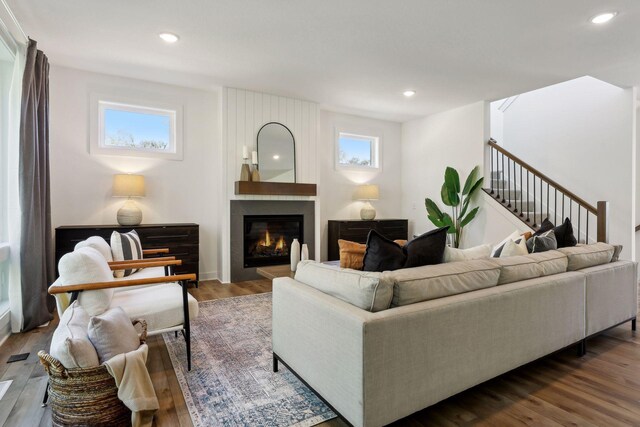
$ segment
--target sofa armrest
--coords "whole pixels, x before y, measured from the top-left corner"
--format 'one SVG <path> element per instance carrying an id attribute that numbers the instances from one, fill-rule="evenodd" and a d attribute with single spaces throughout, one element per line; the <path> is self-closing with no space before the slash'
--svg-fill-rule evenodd
<path id="1" fill-rule="evenodd" d="M 372 314 L 290 278 L 278 278 L 273 280 L 273 328 L 272 339 L 273 351 L 338 411 L 356 426 L 363 424 L 363 331 L 364 324 Z"/>
<path id="2" fill-rule="evenodd" d="M 162 267 L 180 265 L 182 264 L 182 260 L 168 260 L 151 261 L 142 259 L 134 261 L 126 262 L 109 263 L 109 266 L 112 271 L 132 269 L 137 269 L 155 267 Z"/>
<path id="3" fill-rule="evenodd" d="M 158 277 L 115 281 L 67 285 L 61 284 L 54 284 L 49 287 L 49 294 L 54 295 L 62 293 L 66 293 L 95 290 L 117 288 L 144 285 L 179 282 L 194 281 L 196 277 L 195 274 L 183 274 L 181 275 L 166 276 Z"/>

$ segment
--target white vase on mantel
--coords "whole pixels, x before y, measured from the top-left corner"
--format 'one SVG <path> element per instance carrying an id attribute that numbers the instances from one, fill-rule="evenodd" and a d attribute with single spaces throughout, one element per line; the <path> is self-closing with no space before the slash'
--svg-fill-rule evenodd
<path id="1" fill-rule="evenodd" d="M 290 254 L 291 258 L 291 272 L 295 272 L 297 268 L 297 266 L 300 260 L 300 244 L 298 240 L 299 239 L 293 239 L 291 246 Z"/>
<path id="2" fill-rule="evenodd" d="M 309 253 L 308 246 L 307 244 L 303 244 L 301 250 L 300 260 L 302 261 L 309 260 Z"/>

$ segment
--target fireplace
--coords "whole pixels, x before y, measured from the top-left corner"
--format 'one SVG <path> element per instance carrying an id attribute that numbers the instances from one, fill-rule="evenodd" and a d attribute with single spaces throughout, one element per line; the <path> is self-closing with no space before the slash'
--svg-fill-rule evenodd
<path id="1" fill-rule="evenodd" d="M 293 239 L 298 239 L 301 245 L 304 243 L 304 215 L 244 215 L 243 220 L 243 237 L 244 245 L 243 264 L 245 268 L 286 264 L 290 263 L 290 250 Z"/>

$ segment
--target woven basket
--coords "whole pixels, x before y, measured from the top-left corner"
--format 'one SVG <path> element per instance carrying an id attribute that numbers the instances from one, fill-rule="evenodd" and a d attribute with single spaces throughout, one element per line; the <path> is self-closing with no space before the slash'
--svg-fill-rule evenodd
<path id="1" fill-rule="evenodd" d="M 131 411 L 117 397 L 118 390 L 114 378 L 110 375 L 105 365 L 91 368 L 81 368 L 67 369 L 56 359 L 44 351 L 39 351 L 38 355 L 41 363 L 49 375 L 49 405 L 52 411 L 52 425 L 57 426 L 129 426 L 131 422 Z M 141 344 L 146 341 L 147 328 L 145 320 L 135 320 L 133 324 L 141 324 L 142 330 L 140 337 Z"/>

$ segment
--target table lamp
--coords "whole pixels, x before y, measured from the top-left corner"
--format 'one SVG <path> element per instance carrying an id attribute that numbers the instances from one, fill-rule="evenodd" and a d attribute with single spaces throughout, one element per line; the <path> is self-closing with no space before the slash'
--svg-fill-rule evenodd
<path id="1" fill-rule="evenodd" d="M 375 219 L 376 213 L 375 208 L 371 205 L 370 201 L 379 199 L 379 189 L 378 185 L 370 184 L 365 184 L 357 187 L 354 195 L 354 200 L 360 200 L 365 201 L 365 205 L 362 208 L 360 212 L 360 216 L 362 220 L 371 220 Z"/>
<path id="2" fill-rule="evenodd" d="M 120 225 L 131 226 L 140 224 L 142 220 L 142 212 L 133 199 L 135 197 L 145 197 L 145 184 L 143 175 L 125 174 L 115 174 L 113 181 L 113 188 L 112 197 L 127 197 L 127 201 L 123 205 L 117 212 L 117 220 Z"/>

